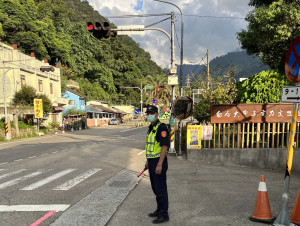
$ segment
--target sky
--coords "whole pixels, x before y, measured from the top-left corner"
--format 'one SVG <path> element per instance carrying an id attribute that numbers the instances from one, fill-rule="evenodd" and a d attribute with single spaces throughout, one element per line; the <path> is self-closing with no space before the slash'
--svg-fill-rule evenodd
<path id="1" fill-rule="evenodd" d="M 251 8 L 248 4 L 249 0 L 167 0 L 178 6 L 182 11 L 184 16 L 183 51 L 183 64 L 199 64 L 202 60 L 206 53 L 207 49 L 209 50 L 209 58 L 210 60 L 218 56 L 224 55 L 229 52 L 235 51 L 240 48 L 239 42 L 236 38 L 236 33 L 247 28 L 247 23 L 244 19 Z M 169 15 L 145 17 L 113 18 L 117 16 L 128 15 L 163 14 L 168 14 L 173 11 L 175 14 L 175 63 L 180 64 L 181 26 L 181 15 L 179 10 L 172 5 L 152 0 L 88 0 L 91 6 L 102 15 L 117 26 L 132 25 L 142 25 L 147 26 L 170 17 Z M 167 36 L 159 31 L 145 31 L 143 35 L 130 35 L 144 50 L 150 53 L 153 61 L 163 68 L 167 68 L 171 63 L 171 43 Z M 171 20 L 168 19 L 150 27 L 159 28 L 164 30 L 171 35 Z"/>

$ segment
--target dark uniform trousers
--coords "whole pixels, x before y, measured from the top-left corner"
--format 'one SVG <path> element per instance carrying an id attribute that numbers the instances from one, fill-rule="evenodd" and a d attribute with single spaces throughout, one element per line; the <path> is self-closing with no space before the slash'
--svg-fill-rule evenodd
<path id="1" fill-rule="evenodd" d="M 162 165 L 162 171 L 160 175 L 157 175 L 155 172 L 157 164 L 158 164 L 159 158 L 152 158 L 148 159 L 148 165 L 152 189 L 156 197 L 157 205 L 157 209 L 159 213 L 159 216 L 164 217 L 168 217 L 168 196 L 166 180 L 166 174 L 168 167 L 167 157 L 166 156 Z"/>

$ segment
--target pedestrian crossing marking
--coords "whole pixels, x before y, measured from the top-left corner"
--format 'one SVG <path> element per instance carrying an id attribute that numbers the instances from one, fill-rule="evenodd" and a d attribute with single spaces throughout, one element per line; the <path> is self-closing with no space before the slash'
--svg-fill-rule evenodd
<path id="1" fill-rule="evenodd" d="M 64 204 L 51 204 L 49 205 L 10 205 L 0 205 L 0 212 L 34 212 L 34 211 L 38 212 L 53 211 L 53 210 L 57 212 L 60 211 L 64 211 L 70 207 L 70 205 Z"/>
<path id="2" fill-rule="evenodd" d="M 30 178 L 34 177 L 43 173 L 46 170 L 39 170 L 35 172 L 21 177 L 19 178 L 17 178 L 13 180 L 0 184 L 0 189 L 3 189 L 13 185 L 15 185 Z"/>
<path id="3" fill-rule="evenodd" d="M 21 172 L 22 173 L 25 174 L 28 169 L 21 169 L 9 172 L 5 171 L 8 169 L 0 169 L 0 172 L 4 173 L 0 176 L 0 180 L 8 178 L 15 175 L 20 174 L 18 178 L 10 180 L 0 184 L 0 189 L 2 189 L 15 185 L 28 179 L 32 178 L 48 171 L 50 171 L 53 169 L 39 169 L 38 171 L 22 176 Z M 102 170 L 103 169 L 97 168 L 92 168 L 67 181 L 68 180 L 65 180 L 66 182 L 52 189 L 52 190 L 65 191 L 69 190 L 98 172 Z M 18 190 L 34 190 L 39 188 L 51 182 L 72 172 L 79 169 L 66 169 L 50 176 L 37 181 L 26 186 Z"/>
<path id="4" fill-rule="evenodd" d="M 89 177 L 93 175 L 103 169 L 92 169 L 88 171 L 68 181 L 61 185 L 60 185 L 53 189 L 51 190 L 68 190 L 73 187 L 80 183 Z"/>
<path id="5" fill-rule="evenodd" d="M 51 176 L 37 182 L 31 184 L 19 190 L 33 190 L 42 186 L 46 184 L 51 182 L 52 181 L 57 179 L 76 170 L 77 169 L 69 169 L 62 171 Z"/>
<path id="6" fill-rule="evenodd" d="M 3 179 L 10 176 L 17 174 L 26 170 L 27 169 L 19 169 L 21 170 L 14 171 L 10 173 L 5 174 L 0 176 L 0 179 Z"/>

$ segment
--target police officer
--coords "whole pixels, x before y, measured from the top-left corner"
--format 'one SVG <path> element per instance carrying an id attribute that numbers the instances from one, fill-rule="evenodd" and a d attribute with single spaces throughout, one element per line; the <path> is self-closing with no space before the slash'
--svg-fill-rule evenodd
<path id="1" fill-rule="evenodd" d="M 158 107 L 149 105 L 146 111 L 148 121 L 151 122 L 147 135 L 145 149 L 146 156 L 147 160 L 145 165 L 149 170 L 151 185 L 153 191 L 156 197 L 157 205 L 157 210 L 147 216 L 152 217 L 157 217 L 153 221 L 154 224 L 157 224 L 169 221 L 168 208 L 168 196 L 166 180 L 166 172 L 168 168 L 167 155 L 166 157 L 167 151 L 170 145 L 169 140 L 169 132 L 166 125 L 160 122 L 158 118 Z"/>

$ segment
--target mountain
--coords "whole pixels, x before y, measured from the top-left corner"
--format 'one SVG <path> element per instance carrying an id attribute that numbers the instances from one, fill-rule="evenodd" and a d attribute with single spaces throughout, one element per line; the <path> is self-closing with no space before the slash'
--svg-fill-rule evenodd
<path id="1" fill-rule="evenodd" d="M 237 52 L 230 52 L 225 55 L 217 57 L 211 60 L 209 65 L 210 67 L 210 73 L 212 77 L 223 76 L 227 74 L 231 70 L 235 71 L 234 77 L 238 82 L 240 78 L 247 78 L 262 71 L 268 70 L 270 69 L 267 65 L 263 64 L 261 60 L 256 56 L 252 55 L 248 55 L 245 51 L 239 51 Z M 205 77 L 206 69 L 206 65 L 183 65 L 183 79 L 185 86 L 188 73 L 190 76 L 191 82 L 196 79 L 200 75 Z M 177 65 L 177 70 L 179 75 L 180 69 L 180 65 Z"/>

